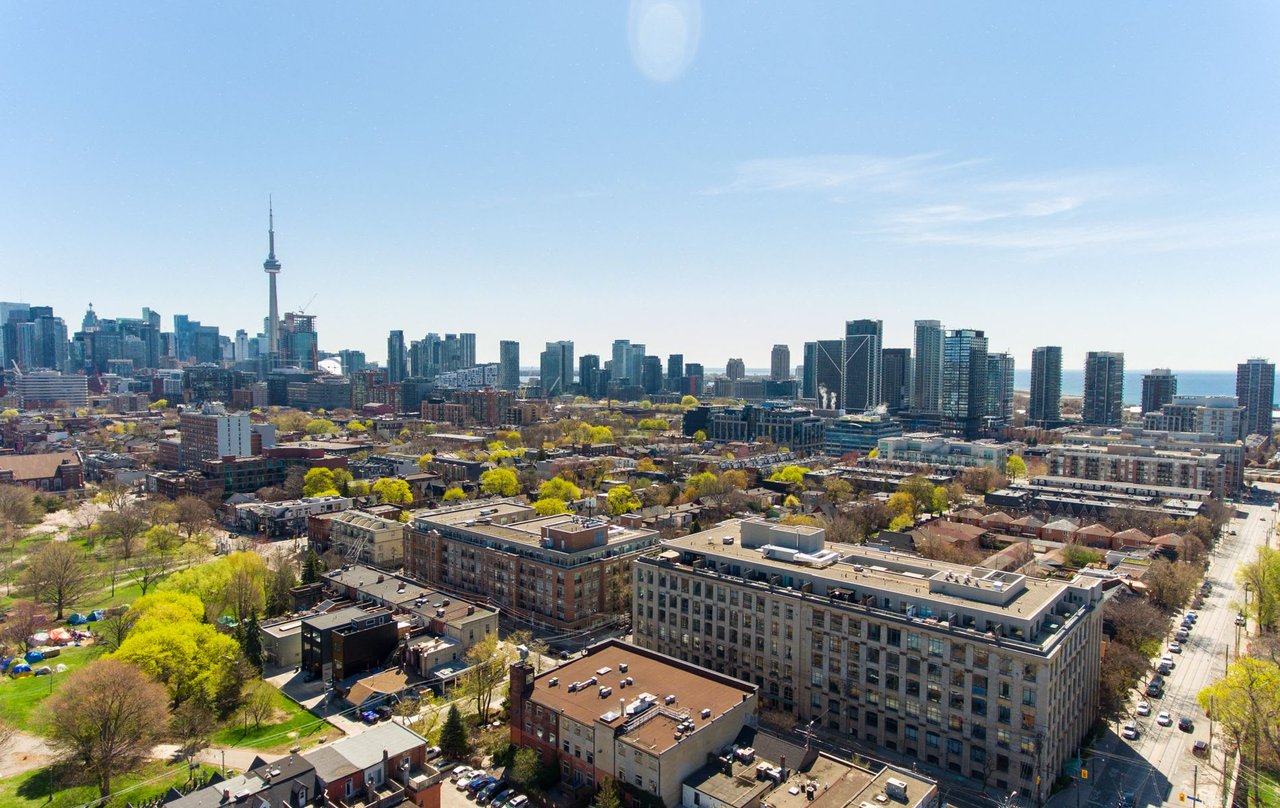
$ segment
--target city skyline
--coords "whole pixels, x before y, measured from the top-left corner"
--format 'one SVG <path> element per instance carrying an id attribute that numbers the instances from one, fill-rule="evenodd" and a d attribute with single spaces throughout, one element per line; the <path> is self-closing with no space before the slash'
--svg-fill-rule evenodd
<path id="1" fill-rule="evenodd" d="M 493 332 L 477 323 L 504 297 L 551 311 L 569 286 L 595 290 L 601 304 L 575 307 L 575 342 L 600 351 L 620 332 L 641 335 L 657 356 L 679 350 L 717 365 L 731 355 L 766 368 L 772 344 L 786 342 L 794 353 L 826 324 L 865 316 L 885 321 L 884 346 L 910 346 L 916 318 L 986 330 L 993 349 L 1028 358 L 1036 345 L 1060 344 L 1069 358 L 1093 350 L 1101 300 L 1122 300 L 1126 318 L 1162 318 L 1202 300 L 1188 289 L 1242 291 L 1274 268 L 1280 235 L 1280 175 L 1272 153 L 1280 111 L 1255 102 L 1273 90 L 1275 71 L 1264 56 L 1280 12 L 1266 7 L 1184 8 L 1158 15 L 1095 3 L 1088 14 L 1010 5 L 989 12 L 999 26 L 944 4 L 920 10 L 832 5 L 747 11 L 682 3 L 577 8 L 514 9 L 496 20 L 459 9 L 394 6 L 375 16 L 282 4 L 269 8 L 13 7 L 0 60 L 0 95 L 18 121 L 0 163 L 10 194 L 0 205 L 4 263 L 60 279 L 49 288 L 9 276 L 0 298 L 46 303 L 61 312 L 132 312 L 140 298 L 159 311 L 255 332 L 261 319 L 262 207 L 274 193 L 281 261 L 280 309 L 317 315 L 325 350 L 358 349 L 377 357 L 386 334 L 370 330 L 358 302 L 379 307 L 378 321 L 412 334 L 476 331 L 481 359 L 496 360 L 499 339 L 536 346 L 563 336 L 531 317 Z M 1193 329 L 1131 329 L 1122 347 L 1131 366 L 1230 370 L 1242 355 L 1278 353 L 1262 319 L 1236 317 L 1231 306 L 1204 306 Z M 741 320 L 769 327 L 675 332 L 673 297 Z M 1264 285 L 1250 299 L 1273 305 L 1276 293 Z M 761 292 L 791 285 L 791 298 Z M 137 278 L 156 279 L 143 296 Z"/>

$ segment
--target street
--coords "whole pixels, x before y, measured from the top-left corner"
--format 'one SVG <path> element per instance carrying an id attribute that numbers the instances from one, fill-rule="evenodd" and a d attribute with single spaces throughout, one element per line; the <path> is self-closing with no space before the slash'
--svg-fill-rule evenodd
<path id="1" fill-rule="evenodd" d="M 1197 702 L 1197 692 L 1224 675 L 1227 664 L 1237 653 L 1237 631 L 1243 648 L 1245 629 L 1237 629 L 1234 621 L 1244 596 L 1234 577 L 1239 565 L 1253 559 L 1267 538 L 1274 514 L 1269 505 L 1236 504 L 1235 509 L 1248 517 L 1232 519 L 1213 556 L 1206 578 L 1212 585 L 1181 653 L 1173 655 L 1176 665 L 1166 680 L 1164 696 L 1153 699 L 1135 690 L 1131 708 L 1141 699 L 1151 704 L 1150 716 L 1131 715 L 1141 733 L 1137 741 L 1124 741 L 1118 736 L 1119 726 L 1113 726 L 1103 740 L 1095 746 L 1093 760 L 1085 762 L 1091 778 L 1054 796 L 1049 802 L 1059 808 L 1070 808 L 1077 804 L 1091 808 L 1118 808 L 1126 794 L 1133 794 L 1135 807 L 1182 804 L 1190 808 L 1221 808 L 1225 748 Z M 1210 744 L 1208 755 L 1196 757 L 1191 746 L 1198 739 Z M 1160 727 L 1155 718 L 1160 711 L 1169 712 L 1173 725 Z M 1193 719 L 1194 732 L 1180 731 L 1177 724 L 1181 717 Z M 1179 621 L 1175 619 L 1162 649 L 1163 654 Z"/>

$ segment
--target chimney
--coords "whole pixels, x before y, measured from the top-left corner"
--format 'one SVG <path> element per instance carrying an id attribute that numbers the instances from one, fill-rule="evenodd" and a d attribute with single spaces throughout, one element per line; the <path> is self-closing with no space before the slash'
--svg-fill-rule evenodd
<path id="1" fill-rule="evenodd" d="M 781 771 L 781 782 L 785 782 L 788 779 L 789 773 L 786 767 L 786 762 L 785 755 L 779 755 L 779 767 Z"/>

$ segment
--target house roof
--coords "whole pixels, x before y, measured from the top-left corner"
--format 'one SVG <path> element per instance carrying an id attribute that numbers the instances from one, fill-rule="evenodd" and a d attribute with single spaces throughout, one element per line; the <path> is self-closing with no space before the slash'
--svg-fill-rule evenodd
<path id="1" fill-rule="evenodd" d="M 1095 523 L 1082 528 L 1076 533 L 1079 535 L 1106 537 L 1108 538 L 1114 535 L 1113 531 L 1101 524 Z"/>
<path id="2" fill-rule="evenodd" d="M 1013 519 L 1007 514 L 1001 511 L 996 511 L 981 518 L 983 524 L 989 523 L 1008 524 L 1013 522 Z"/>
<path id="3" fill-rule="evenodd" d="M 0 455 L 0 471 L 11 471 L 15 482 L 53 478 L 57 473 L 59 467 L 65 462 L 76 467 L 81 465 L 79 457 L 75 452 L 53 452 L 49 453 L 24 455 Z"/>
<path id="4" fill-rule="evenodd" d="M 974 541 L 987 533 L 986 529 L 978 526 L 939 520 L 935 520 L 916 529 L 916 532 L 928 537 L 936 537 L 951 543 L 962 541 Z"/>
<path id="5" fill-rule="evenodd" d="M 413 749 L 427 744 L 426 739 L 406 727 L 392 721 L 387 721 L 357 735 L 347 737 L 333 743 L 329 748 L 337 751 L 353 765 L 363 770 L 371 767 L 382 760 L 384 750 L 393 759 Z"/>
<path id="6" fill-rule="evenodd" d="M 983 514 L 975 509 L 971 508 L 965 508 L 955 514 L 956 518 L 969 519 L 979 519 L 983 518 Z"/>
<path id="7" fill-rule="evenodd" d="M 1079 529 L 1079 525 L 1071 519 L 1061 518 L 1051 521 L 1043 526 L 1045 530 L 1050 530 L 1074 532 Z"/>
<path id="8" fill-rule="evenodd" d="M 346 699 L 352 705 L 359 706 L 371 699 L 386 695 L 403 691 L 408 686 L 408 676 L 402 670 L 389 670 L 367 676 L 357 681 L 349 690 Z"/>
<path id="9" fill-rule="evenodd" d="M 1137 528 L 1130 528 L 1114 534 L 1113 538 L 1121 541 L 1132 542 L 1147 544 L 1151 542 L 1152 537 Z"/>
<path id="10" fill-rule="evenodd" d="M 1022 527 L 1042 527 L 1046 524 L 1033 515 L 1026 515 L 1013 520 L 1010 524 Z"/>

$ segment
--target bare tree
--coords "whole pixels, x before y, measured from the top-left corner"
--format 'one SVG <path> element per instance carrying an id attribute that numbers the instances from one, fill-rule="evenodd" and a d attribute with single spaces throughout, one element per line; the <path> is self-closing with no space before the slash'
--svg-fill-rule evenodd
<path id="1" fill-rule="evenodd" d="M 21 485 L 0 485 L 0 523 L 6 523 L 18 528 L 33 524 L 40 518 L 40 512 L 35 503 L 34 493 Z"/>
<path id="2" fill-rule="evenodd" d="M 93 568 L 85 552 L 78 547 L 67 542 L 53 541 L 44 545 L 30 556 L 21 580 L 22 588 L 33 600 L 54 607 L 56 611 L 55 617 L 59 622 L 64 618 L 64 609 L 89 591 L 93 578 Z"/>
<path id="3" fill-rule="evenodd" d="M 7 613 L 5 622 L 0 625 L 0 646 L 16 649 L 23 649 L 27 638 L 45 628 L 49 623 L 49 618 L 46 612 L 34 602 L 27 600 L 19 600 L 14 602 Z"/>
<path id="4" fill-rule="evenodd" d="M 127 637 L 137 621 L 137 614 L 130 609 L 113 614 L 109 614 L 96 624 L 97 640 L 110 652 L 117 650 Z"/>
<path id="5" fill-rule="evenodd" d="M 214 511 L 204 500 L 193 496 L 183 496 L 175 501 L 176 515 L 175 522 L 189 543 L 196 534 L 204 531 L 213 523 Z"/>
<path id="6" fill-rule="evenodd" d="M 1113 625 L 1115 641 L 1135 650 L 1139 650 L 1164 636 L 1168 629 L 1168 618 L 1161 610 L 1146 600 L 1136 597 L 1116 597 L 1107 601 L 1103 617 Z"/>
<path id="7" fill-rule="evenodd" d="M 127 486 L 112 480 L 101 482 L 95 499 L 114 511 L 120 510 L 129 500 L 132 490 Z"/>
<path id="8" fill-rule="evenodd" d="M 142 537 L 148 528 L 148 513 L 139 505 L 130 502 L 119 509 L 110 511 L 101 516 L 99 523 L 104 535 L 115 542 L 117 551 L 124 560 L 130 559 L 142 544 Z"/>
<path id="9" fill-rule="evenodd" d="M 251 720 L 256 728 L 274 715 L 276 700 L 276 693 L 273 687 L 264 681 L 259 680 L 252 683 L 245 691 L 243 695 L 243 701 L 240 709 L 246 725 Z"/>
<path id="10" fill-rule="evenodd" d="M 142 595 L 146 595 L 149 589 L 155 585 L 168 572 L 170 564 L 170 556 L 160 552 L 152 550 L 137 556 L 134 565 L 130 571 L 130 577 L 139 585 Z"/>
<path id="11" fill-rule="evenodd" d="M 216 719 L 211 710 L 198 700 L 192 699 L 185 702 L 174 711 L 170 724 L 171 734 L 179 746 L 178 750 L 190 767 L 198 753 L 209 746 L 212 733 L 216 725 Z"/>
<path id="12" fill-rule="evenodd" d="M 168 696 L 163 686 L 153 681 L 135 666 L 110 658 L 103 658 L 70 675 L 59 691 L 46 702 L 49 739 L 76 767 L 94 776 L 101 796 L 111 795 L 112 775 L 128 773 L 143 762 L 167 725 Z"/>

